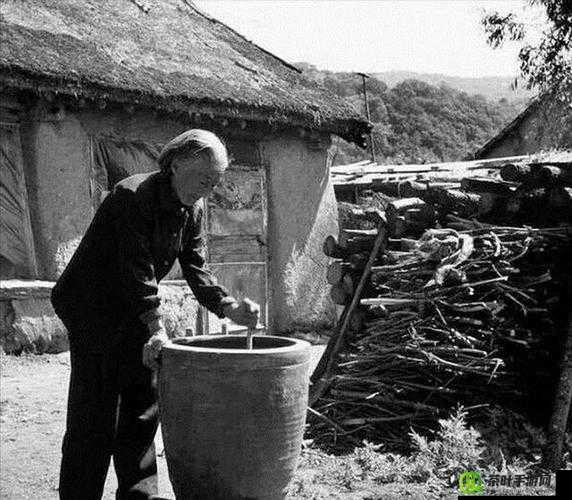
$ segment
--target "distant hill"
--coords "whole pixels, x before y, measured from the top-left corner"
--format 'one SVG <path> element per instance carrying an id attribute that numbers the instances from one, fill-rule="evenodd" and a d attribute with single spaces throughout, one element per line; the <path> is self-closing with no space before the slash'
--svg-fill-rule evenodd
<path id="1" fill-rule="evenodd" d="M 526 102 L 534 95 L 532 91 L 525 89 L 519 80 L 516 90 L 510 89 L 515 79 L 507 76 L 498 76 L 474 78 L 467 78 L 434 73 L 420 73 L 408 71 L 388 71 L 377 73 L 370 73 L 370 75 L 385 83 L 388 87 L 393 88 L 402 81 L 414 79 L 436 86 L 443 84 L 471 95 L 481 95 L 492 101 L 497 101 L 503 98 L 510 102 L 514 102 L 521 105 Z M 325 70 L 320 70 L 309 63 L 301 62 L 293 64 L 315 79 L 320 81 L 330 73 L 343 74 L 359 79 L 354 73 L 332 72 Z"/>
<path id="2" fill-rule="evenodd" d="M 371 120 L 374 125 L 373 136 L 377 158 L 379 163 L 422 163 L 460 160 L 473 152 L 495 135 L 521 111 L 528 99 L 489 98 L 482 93 L 474 94 L 455 88 L 448 82 L 439 79 L 436 85 L 417 79 L 405 79 L 392 85 L 374 76 L 367 80 L 368 98 Z M 335 72 L 318 70 L 315 66 L 303 63 L 297 65 L 307 77 L 314 80 L 346 100 L 360 112 L 365 115 L 361 79 L 352 72 Z M 368 152 L 336 138 L 335 164 L 344 164 L 369 158 Z"/>
<path id="3" fill-rule="evenodd" d="M 437 86 L 443 83 L 451 87 L 465 92 L 471 95 L 482 95 L 492 100 L 498 100 L 505 98 L 510 102 L 528 100 L 534 93 L 522 87 L 522 83 L 520 80 L 515 91 L 510 88 L 515 79 L 511 77 L 499 76 L 472 78 L 459 77 L 440 74 L 408 72 L 406 71 L 389 71 L 387 72 L 376 73 L 370 74 L 380 80 L 385 82 L 389 87 L 393 87 L 404 80 L 413 79 L 421 81 Z"/>

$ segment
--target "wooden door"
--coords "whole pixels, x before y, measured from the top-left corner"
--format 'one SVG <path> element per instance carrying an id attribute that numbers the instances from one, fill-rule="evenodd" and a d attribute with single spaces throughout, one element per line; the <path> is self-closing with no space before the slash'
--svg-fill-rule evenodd
<path id="1" fill-rule="evenodd" d="M 225 172 L 224 179 L 208 199 L 205 219 L 207 231 L 207 258 L 210 269 L 220 283 L 228 289 L 230 293 L 238 299 L 247 297 L 259 304 L 261 308 L 260 324 L 267 325 L 267 263 L 266 240 L 266 190 L 265 173 L 263 168 L 257 169 L 233 165 Z M 206 331 L 211 334 L 221 333 L 223 327 L 220 319 L 212 313 L 205 314 Z M 228 322 L 226 327 L 230 331 L 244 328 Z"/>

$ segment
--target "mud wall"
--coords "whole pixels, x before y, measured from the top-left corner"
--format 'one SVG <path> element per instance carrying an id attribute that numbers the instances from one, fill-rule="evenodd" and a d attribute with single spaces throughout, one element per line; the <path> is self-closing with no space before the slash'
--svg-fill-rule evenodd
<path id="1" fill-rule="evenodd" d="M 479 155 L 479 158 L 496 158 L 529 154 L 556 149 L 572 149 L 572 107 L 561 102 L 556 102 L 549 104 L 539 105 L 527 115 L 511 130 L 495 144 L 483 154 Z"/>
<path id="2" fill-rule="evenodd" d="M 91 200 L 89 190 L 89 143 L 88 138 L 77 117 L 72 114 L 67 114 L 59 119 L 40 108 L 35 110 L 33 118 L 22 124 L 21 135 L 24 163 L 29 200 L 39 278 L 48 280 L 56 278 L 64 268 L 92 219 Z"/>
<path id="3" fill-rule="evenodd" d="M 273 332 L 288 332 L 302 327 L 331 326 L 335 319 L 335 309 L 329 297 L 329 290 L 325 278 L 328 260 L 322 251 L 323 241 L 328 234 L 338 234 L 337 207 L 327 161 L 328 136 L 321 137 L 319 142 L 310 142 L 293 135 L 271 138 L 260 142 L 262 160 L 267 166 L 268 210 L 269 295 L 270 327 Z"/>
<path id="4" fill-rule="evenodd" d="M 144 110 L 128 113 L 121 109 L 102 110 L 90 108 L 73 111 L 55 111 L 61 109 L 41 102 L 34 108 L 21 128 L 25 170 L 30 201 L 30 209 L 39 270 L 38 279 L 55 280 L 61 274 L 93 217 L 93 208 L 90 190 L 90 173 L 91 163 L 90 136 L 105 136 L 163 144 L 189 128 L 202 125 L 175 120 L 163 113 L 159 114 Z M 222 130 L 214 130 L 227 144 L 236 161 L 246 163 L 259 162 L 255 140 L 235 136 L 233 129 L 221 127 Z"/>
<path id="5" fill-rule="evenodd" d="M 329 134 L 308 141 L 293 134 L 266 135 L 259 130 L 251 134 L 229 127 L 215 128 L 211 125 L 175 120 L 168 114 L 142 110 L 129 113 L 122 109 L 101 109 L 90 107 L 72 110 L 63 109 L 41 102 L 30 113 L 22 128 L 22 141 L 33 231 L 39 270 L 38 279 L 54 281 L 61 274 L 93 217 L 93 206 L 90 192 L 91 136 L 104 136 L 146 141 L 158 144 L 164 143 L 188 128 L 201 126 L 212 130 L 223 137 L 236 163 L 247 165 L 264 165 L 267 170 L 268 203 L 269 309 L 272 331 L 283 332 L 303 327 L 333 324 L 335 309 L 329 298 L 325 277 L 326 258 L 321 251 L 323 239 L 330 233 L 337 234 L 337 211 L 333 188 L 330 182 L 326 150 L 330 143 Z M 172 315 L 179 316 L 173 308 Z"/>
<path id="6" fill-rule="evenodd" d="M 146 140 L 152 142 L 164 142 L 185 129 L 185 125 L 158 119 L 151 113 L 138 113 L 126 116 L 117 113 L 87 110 L 79 112 L 53 112 L 43 104 L 39 104 L 22 127 L 22 141 L 31 215 L 40 279 L 55 280 L 64 269 L 91 220 L 94 214 L 90 189 L 90 136 L 112 136 Z"/>

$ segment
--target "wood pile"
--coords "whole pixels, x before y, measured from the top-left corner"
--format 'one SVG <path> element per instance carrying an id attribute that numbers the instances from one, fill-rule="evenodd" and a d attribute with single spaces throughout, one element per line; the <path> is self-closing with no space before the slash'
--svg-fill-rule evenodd
<path id="1" fill-rule="evenodd" d="M 572 162 L 566 161 L 515 163 L 504 164 L 495 177 L 476 177 L 406 180 L 398 182 L 379 183 L 379 190 L 402 199 L 419 200 L 435 208 L 437 219 L 448 214 L 469 218 L 477 218 L 481 221 L 520 225 L 525 222 L 541 226 L 552 223 L 559 223 L 572 220 Z M 419 223 L 419 218 L 424 219 L 413 206 L 403 211 L 399 226 L 406 226 L 414 221 Z M 404 230 L 415 233 L 415 226 Z"/>
<path id="2" fill-rule="evenodd" d="M 340 438 L 365 438 L 398 446 L 406 441 L 409 428 L 430 428 L 458 402 L 475 407 L 494 401 L 516 401 L 526 396 L 521 373 L 530 372 L 529 354 L 545 348 L 548 337 L 559 334 L 554 315 L 567 310 L 563 293 L 570 270 L 567 257 L 572 249 L 572 178 L 565 169 L 539 163 L 525 166 L 507 165 L 501 170 L 501 179 L 467 178 L 454 182 L 436 184 L 406 181 L 398 187 L 404 197 L 389 202 L 384 211 L 355 209 L 353 217 L 368 221 L 375 229 L 343 229 L 338 238 L 330 235 L 324 242 L 324 253 L 333 259 L 326 273 L 334 303 L 344 307 L 338 327 L 312 377 L 311 402 L 315 433 Z M 553 351 L 544 355 L 554 365 Z"/>

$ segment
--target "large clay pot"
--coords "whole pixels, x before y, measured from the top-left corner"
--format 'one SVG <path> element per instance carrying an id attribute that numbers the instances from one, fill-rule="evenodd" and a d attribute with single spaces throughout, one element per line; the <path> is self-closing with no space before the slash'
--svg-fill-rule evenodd
<path id="1" fill-rule="evenodd" d="M 177 339 L 162 351 L 162 364 L 159 374 L 159 394 L 162 431 L 170 479 L 178 500 L 197 499 L 284 499 L 287 486 L 295 471 L 303 437 L 308 397 L 310 350 L 307 342 L 289 338 L 269 336 L 254 336 L 252 350 L 247 350 L 245 336 L 228 335 L 224 336 L 202 336 Z"/>

